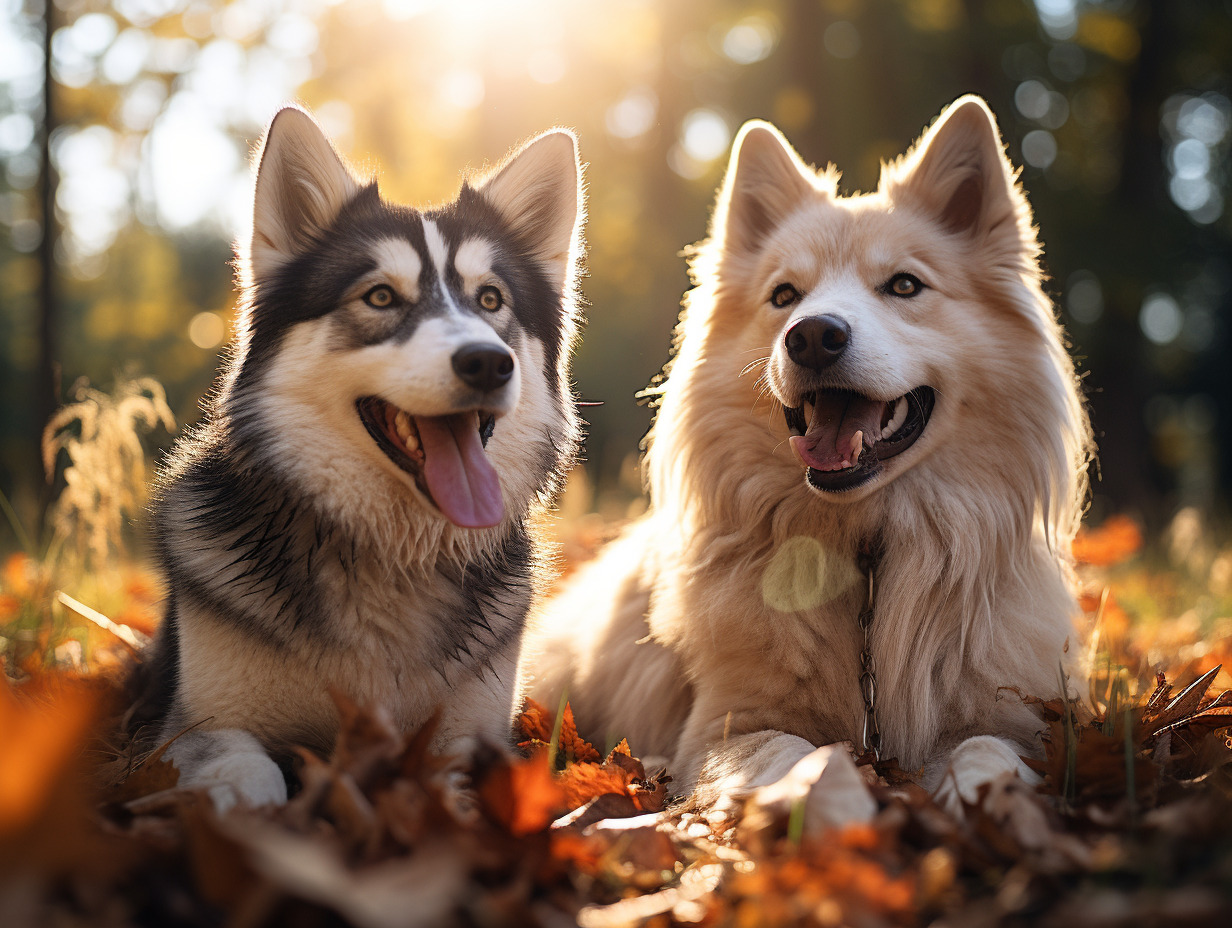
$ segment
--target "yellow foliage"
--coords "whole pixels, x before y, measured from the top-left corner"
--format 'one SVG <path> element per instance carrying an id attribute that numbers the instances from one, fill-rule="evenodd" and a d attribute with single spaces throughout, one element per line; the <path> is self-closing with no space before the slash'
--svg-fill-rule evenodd
<path id="1" fill-rule="evenodd" d="M 1130 62 L 1138 55 L 1140 48 L 1140 40 L 1137 32 L 1133 25 L 1115 13 L 1098 10 L 1088 9 L 1082 13 L 1076 36 L 1078 43 L 1090 49 L 1122 63 Z"/>
<path id="2" fill-rule="evenodd" d="M 811 94 L 803 88 L 796 86 L 788 86 L 778 93 L 773 104 L 773 120 L 786 131 L 798 130 L 807 126 L 813 117 L 814 107 Z"/>
<path id="3" fill-rule="evenodd" d="M 904 11 L 907 21 L 918 30 L 926 32 L 940 32 L 952 30 L 961 25 L 965 18 L 965 13 L 959 0 L 907 0 Z"/>

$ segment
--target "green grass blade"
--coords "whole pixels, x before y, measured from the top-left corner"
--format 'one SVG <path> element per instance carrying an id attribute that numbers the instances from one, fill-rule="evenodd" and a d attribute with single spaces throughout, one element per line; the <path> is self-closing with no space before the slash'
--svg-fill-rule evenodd
<path id="1" fill-rule="evenodd" d="M 551 736 L 548 747 L 548 768 L 555 771 L 560 736 L 565 708 L 568 702 L 567 689 L 561 694 Z"/>
<path id="2" fill-rule="evenodd" d="M 1077 765 L 1076 734 L 1069 702 L 1066 676 L 1062 664 L 1058 662 L 1059 677 L 1065 725 L 1065 744 L 1066 758 L 1065 771 L 1062 790 L 1062 797 L 1067 804 L 1071 804 L 1076 792 L 1076 769 Z"/>
<path id="3" fill-rule="evenodd" d="M 1133 737 L 1133 726 L 1132 707 L 1126 706 L 1123 713 L 1125 765 L 1126 771 L 1126 785 L 1129 815 L 1131 824 L 1135 823 L 1137 816 L 1136 798 L 1135 755 Z"/>
<path id="4" fill-rule="evenodd" d="M 802 841 L 805 821 L 806 795 L 797 799 L 792 803 L 789 815 L 787 835 L 789 841 L 794 847 L 799 847 Z"/>

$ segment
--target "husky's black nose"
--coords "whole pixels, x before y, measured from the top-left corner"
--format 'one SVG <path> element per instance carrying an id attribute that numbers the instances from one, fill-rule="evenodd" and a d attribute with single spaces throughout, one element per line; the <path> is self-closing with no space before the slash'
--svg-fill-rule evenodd
<path id="1" fill-rule="evenodd" d="M 514 369 L 514 359 L 509 350 L 502 346 L 491 343 L 472 343 L 462 347 L 454 353 L 451 360 L 453 369 L 459 378 L 470 387 L 485 392 L 496 390 L 506 384 L 511 377 Z"/>
<path id="2" fill-rule="evenodd" d="M 785 344 L 789 359 L 802 366 L 820 372 L 837 361 L 850 342 L 851 334 L 850 326 L 841 318 L 831 315 L 820 315 L 803 318 L 788 330 L 785 337 Z"/>

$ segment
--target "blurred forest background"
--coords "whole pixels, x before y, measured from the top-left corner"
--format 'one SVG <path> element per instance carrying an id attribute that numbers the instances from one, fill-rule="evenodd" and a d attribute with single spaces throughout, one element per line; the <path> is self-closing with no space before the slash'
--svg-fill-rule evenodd
<path id="1" fill-rule="evenodd" d="M 82 378 L 107 390 L 118 376 L 150 375 L 162 384 L 179 423 L 196 420 L 233 318 L 230 243 L 247 222 L 250 152 L 279 103 L 296 98 L 311 106 L 346 156 L 379 177 L 386 196 L 424 204 L 452 197 L 461 169 L 497 159 L 522 138 L 555 124 L 575 127 L 589 168 L 589 323 L 575 370 L 591 428 L 588 450 L 589 504 L 616 510 L 637 494 L 635 451 L 651 415 L 633 397 L 661 367 L 687 278 L 679 250 L 702 236 L 731 137 L 744 119 L 761 116 L 778 123 L 808 162 L 839 164 L 848 191 L 875 185 L 879 161 L 903 150 L 948 101 L 968 90 L 984 95 L 996 111 L 1042 227 L 1051 286 L 1083 370 L 1102 451 L 1093 517 L 1124 510 L 1157 527 L 1182 505 L 1220 513 L 1232 487 L 1232 382 L 1228 359 L 1232 302 L 1232 0 L 619 0 L 585 3 L 574 0 L 117 0 L 0 1 L 0 488 L 29 527 L 49 497 L 38 449 L 42 425 Z"/>

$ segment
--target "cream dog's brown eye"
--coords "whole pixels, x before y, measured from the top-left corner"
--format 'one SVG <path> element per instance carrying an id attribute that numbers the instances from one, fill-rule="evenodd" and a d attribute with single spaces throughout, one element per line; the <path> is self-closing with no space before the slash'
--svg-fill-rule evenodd
<path id="1" fill-rule="evenodd" d="M 370 289 L 362 298 L 369 306 L 380 309 L 388 308 L 396 301 L 396 295 L 392 289 L 387 285 L 379 285 Z"/>
<path id="2" fill-rule="evenodd" d="M 477 295 L 477 300 L 480 306 L 487 311 L 494 312 L 498 310 L 504 305 L 503 293 L 495 286 L 488 285 L 481 288 Z"/>
<path id="3" fill-rule="evenodd" d="M 776 307 L 785 307 L 797 301 L 801 297 L 796 288 L 790 282 L 777 285 L 771 296 L 771 303 Z"/>
<path id="4" fill-rule="evenodd" d="M 900 273 L 891 278 L 883 287 L 883 291 L 892 296 L 907 298 L 916 296 L 924 289 L 925 285 L 913 275 L 905 273 Z"/>

